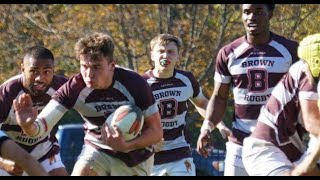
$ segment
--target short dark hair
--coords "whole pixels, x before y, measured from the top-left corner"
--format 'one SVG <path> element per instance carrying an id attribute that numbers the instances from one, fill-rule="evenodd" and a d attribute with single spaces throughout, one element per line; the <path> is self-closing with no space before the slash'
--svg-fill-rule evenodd
<path id="1" fill-rule="evenodd" d="M 31 57 L 35 59 L 51 59 L 54 63 L 54 57 L 52 53 L 49 49 L 45 48 L 46 47 L 35 45 L 37 46 L 33 46 L 27 49 L 26 48 L 24 59 L 24 61 Z"/>
<path id="2" fill-rule="evenodd" d="M 269 11 L 273 11 L 275 8 L 275 4 L 265 4 L 265 5 Z"/>

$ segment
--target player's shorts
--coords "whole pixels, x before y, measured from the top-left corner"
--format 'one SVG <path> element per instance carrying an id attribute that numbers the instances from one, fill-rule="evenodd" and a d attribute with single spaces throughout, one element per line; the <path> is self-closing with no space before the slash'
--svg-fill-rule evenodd
<path id="1" fill-rule="evenodd" d="M 89 166 L 89 168 L 94 170 L 99 176 L 150 176 L 152 169 L 152 168 L 154 161 L 154 156 L 151 156 L 150 158 L 134 167 L 128 167 L 124 162 L 119 159 L 102 152 L 99 151 L 92 147 L 88 145 L 84 145 L 81 153 L 78 158 L 77 163 L 76 161 L 75 167 L 79 165 L 83 167 L 84 166 Z"/>
<path id="2" fill-rule="evenodd" d="M 271 143 L 263 140 L 251 137 L 249 137 L 244 139 L 244 142 L 242 154 L 243 162 L 246 170 L 250 176 L 278 176 L 289 171 L 293 169 L 294 165 L 280 149 Z"/>
<path id="3" fill-rule="evenodd" d="M 230 141 L 229 140 L 226 144 L 226 154 L 225 163 L 224 176 L 248 176 L 248 174 L 245 169 L 242 160 L 242 148 L 244 148 L 240 145 Z"/>
<path id="4" fill-rule="evenodd" d="M 153 166 L 152 176 L 195 176 L 196 174 L 196 170 L 195 165 L 193 161 L 193 158 L 185 158 L 180 160 L 172 162 Z"/>
<path id="5" fill-rule="evenodd" d="M 60 153 L 57 154 L 47 159 L 40 163 L 44 168 L 47 172 L 49 172 L 55 169 L 61 168 L 65 168 L 64 164 L 62 163 Z"/>

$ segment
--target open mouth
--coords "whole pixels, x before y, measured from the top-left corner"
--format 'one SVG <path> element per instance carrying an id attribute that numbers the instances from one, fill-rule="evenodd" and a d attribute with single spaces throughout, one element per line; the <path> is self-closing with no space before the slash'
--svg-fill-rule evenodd
<path id="1" fill-rule="evenodd" d="M 166 59 L 162 59 L 161 61 L 160 59 L 160 65 L 163 66 L 167 66 L 172 62 Z"/>
<path id="2" fill-rule="evenodd" d="M 252 30 L 256 29 L 257 28 L 257 24 L 255 23 L 249 23 L 248 26 L 249 29 Z"/>
<path id="3" fill-rule="evenodd" d="M 33 89 L 37 91 L 42 91 L 46 90 L 47 86 L 45 84 L 41 83 L 36 83 L 33 85 Z"/>

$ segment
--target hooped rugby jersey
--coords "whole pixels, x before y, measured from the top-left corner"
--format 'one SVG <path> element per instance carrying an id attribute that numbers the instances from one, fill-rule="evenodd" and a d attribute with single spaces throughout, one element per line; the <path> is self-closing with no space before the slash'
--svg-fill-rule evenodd
<path id="1" fill-rule="evenodd" d="M 152 147 L 134 150 L 127 153 L 119 152 L 104 144 L 101 138 L 101 128 L 110 114 L 122 105 L 131 103 L 137 105 L 143 112 L 144 117 L 147 117 L 157 112 L 158 110 L 150 88 L 146 81 L 137 73 L 117 66 L 114 72 L 113 81 L 111 87 L 104 89 L 94 89 L 86 87 L 85 83 L 81 74 L 78 74 L 73 77 L 58 90 L 53 96 L 53 100 L 67 109 L 74 108 L 81 115 L 85 122 L 84 126 L 85 132 L 84 143 L 110 155 L 120 159 L 130 167 L 134 166 L 148 159 L 153 153 Z"/>
<path id="2" fill-rule="evenodd" d="M 21 128 L 17 123 L 15 117 L 15 112 L 13 106 L 13 100 L 17 98 L 20 95 L 28 91 L 23 87 L 23 83 L 22 81 L 23 77 L 21 74 L 11 78 L 5 82 L 0 86 L 0 116 L 1 130 L 5 132 L 8 136 L 34 157 L 41 161 L 59 152 L 59 145 L 55 136 L 55 132 L 52 131 L 48 136 L 43 136 L 36 138 L 31 137 L 24 134 Z M 53 82 L 51 86 L 44 95 L 38 96 L 31 96 L 32 100 L 34 106 L 38 106 L 38 114 L 45 106 L 51 100 L 51 96 L 55 93 L 58 88 L 64 84 L 68 79 L 62 76 L 54 75 Z"/>
<path id="3" fill-rule="evenodd" d="M 188 108 L 188 104 L 187 103 L 190 98 L 195 98 L 202 93 L 200 86 L 196 79 L 191 72 L 184 71 L 175 69 L 173 77 L 165 79 L 157 78 L 153 75 L 152 70 L 147 71 L 144 75 L 144 77 L 147 81 L 153 91 L 153 95 L 157 103 L 161 117 L 161 122 L 164 134 L 164 143 L 161 151 L 155 154 L 155 165 L 162 164 L 175 161 L 184 158 L 191 157 L 191 153 L 190 146 L 186 140 L 185 136 L 186 116 Z"/>
<path id="4" fill-rule="evenodd" d="M 317 85 L 312 78 L 308 77 L 305 72 L 305 66 L 303 61 L 299 61 L 291 66 L 289 73 L 285 75 L 278 85 L 273 90 L 270 98 L 266 105 L 261 108 L 261 112 L 255 130 L 251 136 L 271 142 L 278 147 L 285 153 L 289 160 L 293 162 L 299 159 L 306 149 L 305 145 L 302 138 L 306 131 L 303 125 L 301 117 L 301 108 L 298 100 L 318 100 Z"/>
<path id="5" fill-rule="evenodd" d="M 252 45 L 247 42 L 245 36 L 241 37 L 224 47 L 220 50 L 216 59 L 215 72 L 214 80 L 221 83 L 227 84 L 231 84 L 234 98 L 233 134 L 235 137 L 234 143 L 242 144 L 244 138 L 250 135 L 255 127 L 261 106 L 265 104 L 269 98 L 273 89 L 292 64 L 298 60 L 297 51 L 298 43 L 287 39 L 281 36 L 271 33 L 271 38 L 267 45 Z"/>

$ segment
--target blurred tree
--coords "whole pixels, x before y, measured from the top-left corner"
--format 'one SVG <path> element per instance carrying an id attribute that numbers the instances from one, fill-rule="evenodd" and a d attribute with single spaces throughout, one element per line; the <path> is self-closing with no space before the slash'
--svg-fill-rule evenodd
<path id="1" fill-rule="evenodd" d="M 207 98 L 211 95 L 214 84 L 213 80 L 215 59 L 219 49 L 245 33 L 241 20 L 241 7 L 237 4 L 105 4 L 2 4 L 0 8 L 0 83 L 20 72 L 20 66 L 24 53 L 25 48 L 34 45 L 44 45 L 53 51 L 56 59 L 56 69 L 58 73 L 63 73 L 69 77 L 79 72 L 79 64 L 74 55 L 74 44 L 80 38 L 95 31 L 104 32 L 111 35 L 116 45 L 115 55 L 119 64 L 134 70 L 141 74 L 152 67 L 153 63 L 150 58 L 149 41 L 158 34 L 167 32 L 180 36 L 183 41 L 180 61 L 177 68 L 192 71 L 202 85 Z M 318 25 L 320 21 L 320 9 L 318 4 L 282 4 L 276 6 L 274 17 L 271 22 L 271 29 L 275 32 L 299 41 L 306 35 L 319 32 Z M 192 131 L 193 145 L 203 119 L 196 112 L 191 104 L 189 118 L 191 123 L 188 129 Z M 232 113 L 230 108 L 226 114 L 225 119 L 230 126 Z"/>

